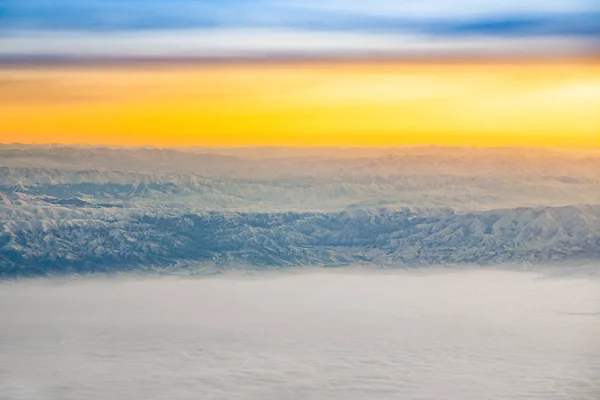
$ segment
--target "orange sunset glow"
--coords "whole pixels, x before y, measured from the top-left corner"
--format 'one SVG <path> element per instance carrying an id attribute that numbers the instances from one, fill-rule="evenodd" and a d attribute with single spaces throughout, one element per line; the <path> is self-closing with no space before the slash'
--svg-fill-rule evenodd
<path id="1" fill-rule="evenodd" d="M 389 146 L 418 144 L 492 146 L 600 146 L 600 62 L 587 60 L 567 62 L 471 62 L 405 63 L 398 62 L 282 63 L 277 62 L 185 65 L 79 66 L 4 67 L 0 72 L 0 142 L 172 146 L 236 146 L 259 145 L 294 146 Z"/>

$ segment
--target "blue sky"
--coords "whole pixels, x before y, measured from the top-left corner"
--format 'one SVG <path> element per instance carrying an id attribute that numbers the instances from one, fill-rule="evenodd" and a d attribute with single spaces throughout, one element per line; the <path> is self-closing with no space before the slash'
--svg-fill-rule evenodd
<path id="1" fill-rule="evenodd" d="M 349 42 L 362 43 L 363 51 L 395 51 L 392 42 L 397 41 L 398 52 L 437 42 L 436 47 L 468 47 L 476 42 L 483 48 L 503 43 L 509 44 L 519 38 L 530 42 L 534 48 L 543 43 L 548 44 L 555 40 L 559 49 L 583 45 L 585 51 L 592 51 L 600 36 L 600 2 L 587 0 L 515 1 L 459 0 L 244 0 L 0 0 L 0 55 L 53 54 L 85 55 L 89 53 L 110 54 L 113 45 L 117 55 L 139 52 L 139 48 L 154 55 L 173 53 L 173 45 L 183 53 L 214 55 L 220 52 L 226 55 L 286 52 L 311 52 L 311 45 L 325 53 L 338 49 L 334 43 L 339 42 L 340 53 L 348 50 Z M 129 49 L 120 43 L 123 39 L 137 43 Z M 359 46 L 350 46 L 360 53 Z M 330 44 L 324 47 L 318 42 Z"/>

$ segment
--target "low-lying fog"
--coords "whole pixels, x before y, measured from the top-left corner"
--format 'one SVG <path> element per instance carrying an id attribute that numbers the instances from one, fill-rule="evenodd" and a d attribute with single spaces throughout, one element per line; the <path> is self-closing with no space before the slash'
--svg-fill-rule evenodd
<path id="1" fill-rule="evenodd" d="M 574 277 L 501 270 L 382 271 L 339 269 L 244 274 L 205 278 L 171 278 L 149 277 L 80 279 L 67 283 L 54 280 L 19 281 L 0 285 L 0 399 L 129 399 L 345 399 L 591 399 L 600 399 L 600 280 L 596 277 Z"/>

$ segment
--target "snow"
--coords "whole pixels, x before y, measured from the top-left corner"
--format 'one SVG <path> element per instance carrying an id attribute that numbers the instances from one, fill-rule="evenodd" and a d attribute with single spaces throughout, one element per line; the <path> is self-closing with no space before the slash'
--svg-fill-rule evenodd
<path id="1" fill-rule="evenodd" d="M 0 147 L 0 277 L 151 267 L 169 268 L 184 262 L 251 265 L 261 267 L 345 264 L 360 262 L 387 265 L 538 263 L 550 261 L 599 259 L 600 255 L 600 151 L 564 151 L 521 149 L 449 149 L 432 147 L 387 149 L 125 149 L 14 145 Z"/>

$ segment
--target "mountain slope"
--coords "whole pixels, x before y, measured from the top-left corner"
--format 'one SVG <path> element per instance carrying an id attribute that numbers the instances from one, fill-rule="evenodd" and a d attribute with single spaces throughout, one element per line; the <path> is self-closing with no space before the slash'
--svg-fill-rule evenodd
<path id="1" fill-rule="evenodd" d="M 452 211 L 372 209 L 325 213 L 303 212 L 259 213 L 215 212 L 174 216 L 132 215 L 124 219 L 70 219 L 54 224 L 3 224 L 0 239 L 0 273 L 3 277 L 71 272 L 117 271 L 145 266 L 169 266 L 185 260 L 227 265 L 233 263 L 267 267 L 302 265 L 336 265 L 361 262 L 401 265 L 525 262 L 600 258 L 600 206 L 575 206 L 557 208 L 524 208 L 460 214 Z"/>

